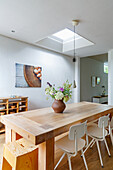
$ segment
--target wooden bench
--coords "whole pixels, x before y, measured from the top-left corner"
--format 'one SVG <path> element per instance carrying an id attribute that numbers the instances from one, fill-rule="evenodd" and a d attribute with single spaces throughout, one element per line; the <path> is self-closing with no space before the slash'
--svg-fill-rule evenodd
<path id="1" fill-rule="evenodd" d="M 23 138 L 18 140 L 4 145 L 3 157 L 2 170 L 12 170 L 13 167 L 14 169 L 15 170 L 38 170 L 38 147 Z"/>

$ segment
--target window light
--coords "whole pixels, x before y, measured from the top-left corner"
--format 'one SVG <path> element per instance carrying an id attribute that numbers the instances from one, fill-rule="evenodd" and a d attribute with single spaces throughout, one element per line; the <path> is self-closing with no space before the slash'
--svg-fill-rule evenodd
<path id="1" fill-rule="evenodd" d="M 108 64 L 106 63 L 104 63 L 104 73 L 107 73 L 108 75 Z"/>
<path id="2" fill-rule="evenodd" d="M 58 32 L 54 34 L 53 35 L 53 36 L 62 40 L 65 41 L 74 37 L 74 32 L 66 28 L 65 29 Z M 81 38 L 81 36 L 79 36 L 79 35 L 75 33 L 75 38 Z"/>

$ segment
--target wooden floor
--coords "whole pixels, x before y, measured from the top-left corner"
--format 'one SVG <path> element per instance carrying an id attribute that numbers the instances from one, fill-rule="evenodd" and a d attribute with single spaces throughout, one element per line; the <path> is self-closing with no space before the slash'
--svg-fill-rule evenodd
<path id="1" fill-rule="evenodd" d="M 101 167 L 99 158 L 96 146 L 96 143 L 91 149 L 89 148 L 85 154 L 86 160 L 88 165 L 88 169 L 91 170 L 113 170 L 113 148 L 111 144 L 111 141 L 109 137 L 106 138 L 107 140 L 111 155 L 111 157 L 108 156 L 105 146 L 103 142 L 100 142 L 100 147 L 103 160 L 104 168 Z M 72 158 L 72 169 L 75 170 L 86 170 L 84 165 L 83 160 L 80 156 L 80 152 L 75 158 Z M 68 161 L 65 165 L 58 168 L 56 169 L 59 170 L 69 170 L 68 163 Z M 65 157 L 64 159 L 66 159 Z"/>
<path id="2" fill-rule="evenodd" d="M 104 168 L 101 168 L 99 159 L 97 149 L 95 144 L 93 147 L 93 148 L 88 150 L 85 155 L 89 170 L 113 170 L 113 148 L 111 144 L 111 142 L 108 136 L 107 139 L 110 150 L 111 154 L 111 157 L 108 156 L 104 143 L 102 141 L 100 144 L 102 156 L 103 158 Z M 80 154 L 79 154 L 74 158 L 72 160 L 72 166 L 73 170 L 85 170 L 84 164 L 82 158 L 81 159 Z M 0 134 L 0 170 L 1 168 L 1 162 L 2 158 L 3 146 L 5 139 L 5 137 L 3 133 L 1 136 Z M 68 163 L 64 164 L 66 165 L 57 168 L 57 170 L 68 170 Z M 56 150 L 56 156 L 58 160 L 58 158 L 62 154 L 59 149 Z M 66 157 L 65 159 L 67 159 Z"/>
<path id="3" fill-rule="evenodd" d="M 0 170 L 1 170 L 1 166 L 2 158 L 3 149 L 3 145 L 5 142 L 5 134 L 0 134 Z"/>

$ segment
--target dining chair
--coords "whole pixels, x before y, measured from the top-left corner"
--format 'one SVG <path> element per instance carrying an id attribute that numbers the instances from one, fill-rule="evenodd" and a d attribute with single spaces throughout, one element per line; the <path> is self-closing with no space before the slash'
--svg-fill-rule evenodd
<path id="1" fill-rule="evenodd" d="M 55 167 L 54 170 L 56 169 L 64 157 L 66 155 L 67 155 L 69 164 L 69 169 L 72 170 L 71 161 L 71 157 L 75 157 L 77 155 L 78 151 L 81 151 L 81 155 L 83 158 L 84 163 L 86 168 L 86 170 L 88 170 L 88 167 L 86 161 L 85 156 L 83 152 L 83 148 L 85 147 L 86 143 L 87 140 L 88 143 L 87 128 L 87 121 L 84 121 L 86 122 L 80 124 L 71 126 L 69 130 L 69 135 L 66 136 L 62 138 L 57 141 L 56 142 L 56 146 L 62 150 L 63 150 L 64 153 L 63 154 L 58 162 Z M 80 139 L 86 134 L 86 141 L 84 139 Z"/>
<path id="2" fill-rule="evenodd" d="M 109 132 L 109 133 L 111 140 L 113 146 L 113 133 L 112 135 L 113 127 L 113 116 L 111 120 L 109 123 L 109 128 L 108 126 Z"/>
<path id="3" fill-rule="evenodd" d="M 109 156 L 111 156 L 107 143 L 106 138 L 105 138 L 108 134 L 108 130 L 107 132 L 106 127 L 110 126 L 109 125 L 109 114 L 106 116 L 100 117 L 98 121 L 98 124 L 94 124 L 94 123 L 88 126 L 87 127 L 87 132 L 88 136 L 92 138 L 91 142 L 89 143 L 87 147 L 84 151 L 84 154 L 88 148 L 91 147 L 96 143 L 99 155 L 101 165 L 103 168 L 103 163 L 100 149 L 99 145 L 99 141 L 104 141 L 107 151 Z"/>

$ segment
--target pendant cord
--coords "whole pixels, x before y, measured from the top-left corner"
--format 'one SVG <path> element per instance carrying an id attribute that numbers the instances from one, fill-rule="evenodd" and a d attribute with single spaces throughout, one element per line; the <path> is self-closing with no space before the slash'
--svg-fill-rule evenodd
<path id="1" fill-rule="evenodd" d="M 75 24 L 74 26 L 74 59 L 76 57 L 76 53 L 75 44 Z"/>
<path id="2" fill-rule="evenodd" d="M 76 61 L 76 51 L 75 44 L 76 46 L 75 39 L 75 24 L 74 26 L 74 61 Z M 74 79 L 73 89 L 74 88 L 76 88 L 76 83 Z"/>

